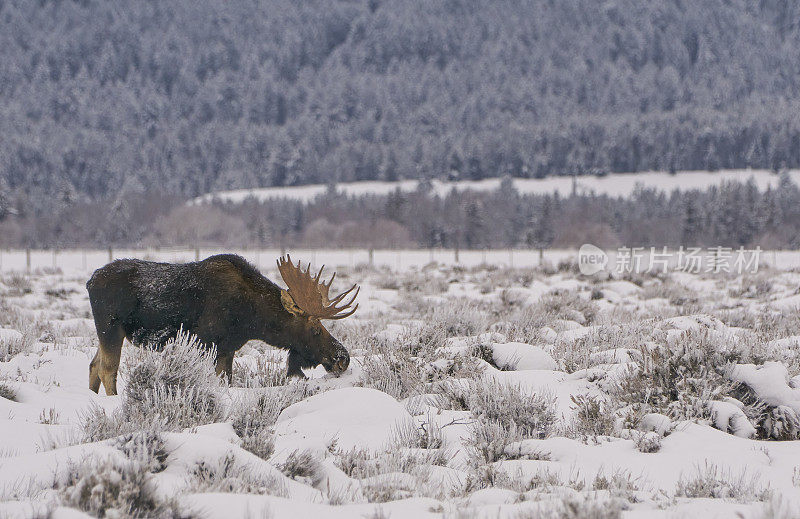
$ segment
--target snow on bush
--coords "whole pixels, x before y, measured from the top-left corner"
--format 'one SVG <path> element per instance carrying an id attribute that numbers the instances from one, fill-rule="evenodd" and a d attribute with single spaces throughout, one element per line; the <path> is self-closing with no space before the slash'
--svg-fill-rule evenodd
<path id="1" fill-rule="evenodd" d="M 462 380 L 445 382 L 438 385 L 438 391 L 445 399 L 445 405 L 452 409 L 470 410 L 477 419 L 500 424 L 505 427 L 515 426 L 523 438 L 540 438 L 548 436 L 556 419 L 554 398 L 548 394 L 530 394 L 518 386 L 497 381 L 488 377 L 481 380 Z"/>
<path id="2" fill-rule="evenodd" d="M 373 388 L 386 393 L 397 399 L 401 399 L 424 392 L 425 383 L 423 362 L 413 356 L 406 350 L 401 348 L 393 349 L 386 346 L 377 346 L 378 352 L 364 356 L 361 366 L 361 377 L 358 382 L 360 386 Z"/>
<path id="3" fill-rule="evenodd" d="M 0 398 L 12 401 L 17 401 L 17 394 L 15 390 L 12 385 L 6 382 L 0 381 Z"/>
<path id="4" fill-rule="evenodd" d="M 757 475 L 748 473 L 744 471 L 734 475 L 730 470 L 724 470 L 713 464 L 707 463 L 702 467 L 698 467 L 695 474 L 683 477 L 679 480 L 675 492 L 676 496 L 695 498 L 723 498 L 732 499 L 740 502 L 765 501 L 769 499 L 771 495 L 770 490 L 761 484 Z"/>
<path id="5" fill-rule="evenodd" d="M 0 328 L 0 361 L 9 361 L 13 356 L 26 350 L 24 346 L 24 338 L 22 333 L 12 329 L 6 329 Z"/>
<path id="6" fill-rule="evenodd" d="M 267 459 L 274 453 L 274 433 L 273 428 L 282 410 L 316 393 L 308 384 L 301 383 L 269 389 L 255 399 L 244 399 L 236 403 L 231 410 L 230 417 L 234 430 L 242 440 L 241 447 L 263 459 Z"/>
<path id="7" fill-rule="evenodd" d="M 620 402 L 644 413 L 654 412 L 666 415 L 675 420 L 685 419 L 712 420 L 709 403 L 733 392 L 733 386 L 724 376 L 733 357 L 707 329 L 696 331 L 690 329 L 681 333 L 675 343 L 669 344 L 652 342 L 641 347 L 641 355 L 621 380 L 615 391 L 615 396 Z"/>
<path id="8" fill-rule="evenodd" d="M 234 363 L 233 378 L 233 385 L 238 387 L 255 388 L 261 388 L 283 386 L 287 384 L 288 380 L 285 362 L 275 362 L 273 359 L 260 356 L 256 358 L 254 366 L 247 364 Z"/>
<path id="9" fill-rule="evenodd" d="M 217 460 L 203 460 L 196 465 L 192 474 L 194 492 L 211 492 L 268 495 L 286 497 L 288 493 L 283 481 L 278 477 L 261 473 L 255 474 L 248 467 L 236 462 L 234 455 L 230 453 Z"/>
<path id="10" fill-rule="evenodd" d="M 144 516 L 158 518 L 192 517 L 190 513 L 181 509 L 176 500 L 159 497 L 152 475 L 164 469 L 164 462 L 166 455 L 162 438 L 157 432 L 144 431 L 119 438 L 114 444 L 125 454 L 124 460 L 112 459 L 97 459 L 91 456 L 69 470 L 66 481 L 57 486 L 60 505 L 78 509 L 97 517 L 132 518 Z"/>
<path id="11" fill-rule="evenodd" d="M 614 411 L 605 400 L 599 397 L 586 395 L 572 395 L 571 399 L 575 409 L 574 417 L 572 422 L 565 432 L 568 437 L 596 438 L 600 436 L 612 436 L 616 431 L 616 415 Z"/>
<path id="12" fill-rule="evenodd" d="M 224 384 L 214 371 L 214 352 L 204 347 L 195 337 L 180 331 L 175 338 L 171 340 L 160 350 L 148 347 L 131 349 L 122 366 L 122 373 L 127 382 L 122 392 L 120 406 L 114 413 L 108 413 L 101 408 L 94 408 L 84 419 L 84 431 L 88 440 L 93 441 L 110 437 L 151 426 L 171 431 L 179 431 L 187 428 L 219 421 L 225 417 L 225 410 L 220 399 Z"/>
<path id="13" fill-rule="evenodd" d="M 577 322 L 582 325 L 591 324 L 597 315 L 598 311 L 597 304 L 593 301 L 584 299 L 574 292 L 570 291 L 560 291 L 543 296 L 539 303 L 538 307 L 542 312 L 553 316 L 554 318 L 568 320 Z"/>

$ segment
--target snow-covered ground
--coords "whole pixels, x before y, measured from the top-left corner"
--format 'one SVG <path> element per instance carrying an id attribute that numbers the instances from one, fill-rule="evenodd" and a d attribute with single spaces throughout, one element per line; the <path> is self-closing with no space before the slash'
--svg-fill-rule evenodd
<path id="1" fill-rule="evenodd" d="M 637 186 L 659 189 L 663 191 L 701 189 L 727 181 L 745 182 L 752 177 L 759 189 L 764 190 L 769 186 L 776 187 L 779 177 L 768 170 L 723 170 L 718 172 L 696 171 L 681 171 L 673 175 L 663 172 L 619 173 L 600 177 L 589 175 L 576 177 L 574 189 L 579 193 L 591 193 L 624 196 L 630 195 Z M 208 194 L 196 199 L 192 203 L 207 202 L 214 198 L 224 201 L 239 202 L 251 197 L 259 200 L 278 199 L 282 198 L 307 202 L 322 194 L 329 188 L 326 184 L 233 190 Z M 419 184 L 417 180 L 404 180 L 395 182 L 373 181 L 352 182 L 336 184 L 337 190 L 355 196 L 368 194 L 375 195 L 386 195 L 398 189 L 407 192 L 416 190 Z M 573 179 L 569 175 L 539 179 L 513 179 L 514 187 L 522 194 L 535 194 L 560 193 L 563 197 L 573 192 Z M 453 190 L 494 191 L 500 186 L 501 178 L 492 178 L 478 181 L 432 181 L 432 190 L 441 197 Z M 795 183 L 800 183 L 800 170 L 793 170 L 788 172 Z"/>
<path id="2" fill-rule="evenodd" d="M 351 367 L 338 379 L 316 368 L 307 383 L 283 378 L 285 354 L 255 340 L 237 354 L 231 387 L 204 374 L 211 366 L 196 359 L 177 375 L 165 393 L 156 373 L 165 355 L 178 367 L 186 349 L 156 353 L 125 347 L 118 396 L 97 395 L 88 390 L 88 366 L 97 344 L 84 285 L 90 267 L 0 275 L 0 517 L 158 516 L 241 517 L 551 517 L 555 518 L 726 517 L 799 517 L 800 509 L 800 273 L 769 268 L 749 275 L 686 274 L 583 277 L 568 265 L 527 267 L 517 263 L 516 268 L 437 265 L 369 268 L 344 266 L 336 280 L 362 283 L 359 313 L 329 327 L 351 351 Z M 262 273 L 277 280 L 276 270 L 265 257 Z M 338 262 L 317 251 L 315 262 Z"/>

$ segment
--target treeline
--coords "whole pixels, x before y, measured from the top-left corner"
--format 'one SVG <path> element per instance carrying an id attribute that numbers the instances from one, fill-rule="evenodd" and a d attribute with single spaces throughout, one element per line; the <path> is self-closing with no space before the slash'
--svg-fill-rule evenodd
<path id="1" fill-rule="evenodd" d="M 66 205 L 120 199 L 123 193 L 157 192 L 181 198 L 224 189 L 372 179 L 522 177 L 614 171 L 800 167 L 800 3 L 789 1 L 707 0 L 557 0 L 349 0 L 331 1 L 239 0 L 116 2 L 97 0 L 0 0 L 0 189 L 5 213 L 47 215 Z"/>
<path id="2" fill-rule="evenodd" d="M 155 193 L 122 199 L 123 203 L 84 202 L 67 205 L 53 215 L 20 217 L 14 215 L 0 222 L 0 247 L 99 247 L 194 246 L 286 248 L 309 247 L 353 247 L 364 248 L 441 247 L 466 249 L 576 247 L 588 242 L 603 247 L 632 246 L 758 246 L 771 249 L 800 249 L 800 191 L 787 174 L 782 174 L 776 188 L 759 191 L 754 182 L 728 182 L 708 189 L 668 193 L 640 188 L 627 197 L 575 193 L 569 196 L 519 194 L 508 179 L 494 192 L 453 191 L 443 197 L 435 195 L 424 181 L 412 193 L 396 191 L 386 196 L 346 196 L 333 187 L 309 203 L 286 200 L 258 201 L 252 198 L 239 203 L 212 202 L 200 205 L 186 204 L 183 200 Z"/>

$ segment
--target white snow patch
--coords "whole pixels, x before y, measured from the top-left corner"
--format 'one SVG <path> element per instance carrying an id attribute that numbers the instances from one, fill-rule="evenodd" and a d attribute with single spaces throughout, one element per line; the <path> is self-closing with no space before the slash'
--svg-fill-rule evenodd
<path id="1" fill-rule="evenodd" d="M 519 342 L 499 343 L 492 344 L 493 357 L 494 363 L 502 369 L 519 370 L 553 370 L 557 369 L 557 363 L 550 354 L 541 347 Z"/>
<path id="2" fill-rule="evenodd" d="M 371 388 L 351 387 L 323 392 L 293 405 L 282 411 L 275 424 L 276 444 L 276 456 L 282 452 L 309 449 L 323 452 L 334 439 L 339 448 L 346 450 L 355 448 L 378 451 L 388 446 L 393 439 L 393 435 L 401 428 L 415 425 L 413 418 L 400 403 L 385 393 Z"/>

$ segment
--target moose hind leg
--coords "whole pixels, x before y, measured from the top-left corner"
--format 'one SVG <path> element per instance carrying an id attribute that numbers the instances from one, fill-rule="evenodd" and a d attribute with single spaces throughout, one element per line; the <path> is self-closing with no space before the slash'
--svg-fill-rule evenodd
<path id="1" fill-rule="evenodd" d="M 117 389 L 116 385 L 122 347 L 125 337 L 125 333 L 121 326 L 116 326 L 106 331 L 98 333 L 99 339 L 99 347 L 95 362 L 99 355 L 99 376 L 105 389 L 107 395 L 112 396 L 117 394 Z M 90 367 L 90 389 L 93 381 Z"/>
<path id="2" fill-rule="evenodd" d="M 99 348 L 93 359 L 90 363 L 89 370 L 89 387 L 92 392 L 98 393 L 101 382 L 100 373 L 100 350 Z"/>

